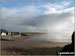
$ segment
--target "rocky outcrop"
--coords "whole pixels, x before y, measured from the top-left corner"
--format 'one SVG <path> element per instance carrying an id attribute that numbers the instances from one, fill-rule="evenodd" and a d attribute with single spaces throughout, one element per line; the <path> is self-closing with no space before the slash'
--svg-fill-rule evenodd
<path id="1" fill-rule="evenodd" d="M 75 32 L 73 32 L 72 37 L 72 43 L 65 46 L 63 48 L 62 52 L 74 52 L 74 41 L 75 35 L 74 37 L 75 33 Z"/>

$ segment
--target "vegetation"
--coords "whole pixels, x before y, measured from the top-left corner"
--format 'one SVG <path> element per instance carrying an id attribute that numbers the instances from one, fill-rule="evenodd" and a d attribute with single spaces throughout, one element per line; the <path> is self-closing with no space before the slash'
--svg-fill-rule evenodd
<path id="1" fill-rule="evenodd" d="M 24 36 L 36 35 L 40 34 L 44 34 L 45 33 L 33 32 L 22 32 L 21 35 Z"/>
<path id="2" fill-rule="evenodd" d="M 10 41 L 7 39 L 0 39 L 0 41 Z"/>
<path id="3" fill-rule="evenodd" d="M 12 55 L 16 54 L 14 55 L 57 55 L 60 50 L 61 52 L 62 48 L 63 47 L 54 47 L 50 48 L 38 48 L 26 49 L 28 50 L 24 49 L 14 48 L 7 48 L 3 50 L 7 52 L 5 55 L 9 54 L 10 55 L 11 54 Z"/>

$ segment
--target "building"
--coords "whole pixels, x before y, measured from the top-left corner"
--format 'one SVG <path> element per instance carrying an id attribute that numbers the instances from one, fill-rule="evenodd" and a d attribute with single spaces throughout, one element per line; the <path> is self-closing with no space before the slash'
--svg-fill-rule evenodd
<path id="1" fill-rule="evenodd" d="M 1 36 L 5 36 L 9 34 L 8 33 L 6 30 L 2 29 L 0 29 L 0 34 Z"/>
<path id="2" fill-rule="evenodd" d="M 3 29 L 0 29 L 0 36 L 21 36 L 21 33 L 19 32 L 9 32 Z"/>
<path id="3" fill-rule="evenodd" d="M 8 32 L 8 35 L 11 36 L 13 34 L 10 32 Z"/>
<path id="4" fill-rule="evenodd" d="M 4 31 L 3 33 L 2 31 L 1 36 L 6 36 L 7 35 Z"/>

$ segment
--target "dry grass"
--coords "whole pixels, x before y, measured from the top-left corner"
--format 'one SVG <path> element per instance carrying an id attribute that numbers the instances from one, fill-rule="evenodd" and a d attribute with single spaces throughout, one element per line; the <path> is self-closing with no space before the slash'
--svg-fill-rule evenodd
<path id="1" fill-rule="evenodd" d="M 6 48 L 2 50 L 1 54 L 4 55 L 57 55 L 60 50 L 61 52 L 62 48 L 60 47 L 54 47 L 50 48 L 35 48 L 24 50 L 26 49 L 14 48 Z"/>
<path id="2" fill-rule="evenodd" d="M 54 47 L 63 47 L 68 44 L 69 44 L 71 43 L 61 42 L 44 42 L 44 43 L 36 45 L 32 45 L 35 47 L 45 47 L 43 48 L 47 47 L 45 48 Z"/>
<path id="3" fill-rule="evenodd" d="M 2 48 L 1 54 L 4 55 L 57 55 L 59 51 L 60 52 L 61 51 L 63 47 L 62 46 L 61 47 L 62 43 L 61 44 L 59 43 L 52 43 L 46 42 L 48 43 L 37 44 L 39 45 L 34 45 L 30 47 L 26 48 L 27 47 L 23 48 L 18 48 L 13 46 L 11 47 L 7 47 L 3 49 Z M 68 43 L 66 43 L 64 44 L 63 42 L 63 46 L 64 45 Z"/>

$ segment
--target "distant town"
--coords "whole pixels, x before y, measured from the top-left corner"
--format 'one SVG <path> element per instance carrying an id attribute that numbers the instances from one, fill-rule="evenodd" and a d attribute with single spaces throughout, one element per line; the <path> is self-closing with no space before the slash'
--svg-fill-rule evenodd
<path id="1" fill-rule="evenodd" d="M 20 32 L 8 32 L 7 30 L 1 29 L 0 28 L 0 32 L 2 37 L 5 36 L 17 35 L 21 35 Z"/>
<path id="2" fill-rule="evenodd" d="M 43 34 L 45 33 L 33 32 L 10 32 L 4 29 L 0 29 L 0 37 L 1 35 L 0 39 L 10 39 L 16 37 L 29 36 L 34 35 Z"/>

